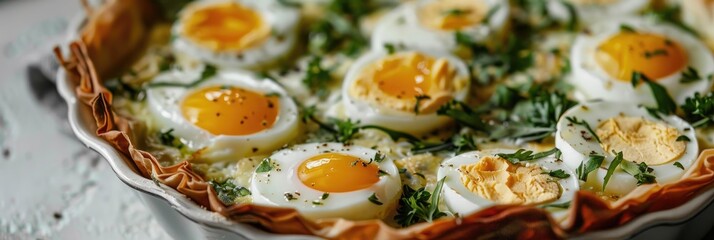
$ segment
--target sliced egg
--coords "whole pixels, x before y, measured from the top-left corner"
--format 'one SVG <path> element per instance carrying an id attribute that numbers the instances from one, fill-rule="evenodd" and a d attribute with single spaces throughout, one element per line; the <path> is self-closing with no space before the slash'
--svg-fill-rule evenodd
<path id="1" fill-rule="evenodd" d="M 450 51 L 456 48 L 457 44 L 454 35 L 458 31 L 473 37 L 476 41 L 485 41 L 492 36 L 500 35 L 505 29 L 509 12 L 509 1 L 491 0 L 427 0 L 403 4 L 381 19 L 372 34 L 372 48 L 381 48 L 386 44 L 402 45 L 408 48 L 430 49 L 444 51 Z"/>
<path id="2" fill-rule="evenodd" d="M 476 151 L 460 154 L 441 163 L 437 173 L 438 179 L 446 178 L 443 193 L 445 202 L 450 210 L 461 215 L 468 215 L 481 209 L 500 204 L 532 205 L 557 204 L 566 204 L 571 201 L 574 195 L 579 189 L 579 184 L 574 172 L 559 160 L 552 156 L 514 164 L 496 154 L 512 154 L 515 150 L 495 149 L 481 151 Z M 549 172 L 562 170 L 564 174 L 560 178 L 552 177 Z M 564 208 L 549 208 L 545 208 L 554 212 L 559 212 L 559 216 L 565 213 Z"/>
<path id="3" fill-rule="evenodd" d="M 207 1 L 196 1 L 186 6 L 181 12 L 178 20 L 174 25 L 172 31 L 175 38 L 171 44 L 176 51 L 209 63 L 225 67 L 252 68 L 265 67 L 287 56 L 296 44 L 299 19 L 299 11 L 294 8 L 288 7 L 275 0 L 250 1 L 246 0 L 209 0 Z"/>
<path id="4" fill-rule="evenodd" d="M 645 83 L 633 87 L 631 81 L 634 72 L 639 72 L 653 81 L 665 87 L 676 102 L 681 103 L 696 92 L 708 92 L 713 83 L 705 77 L 714 72 L 714 58 L 703 43 L 690 34 L 670 25 L 662 23 L 656 24 L 648 19 L 631 18 L 617 21 L 607 21 L 593 25 L 588 32 L 582 33 L 578 36 L 572 48 L 570 58 L 573 74 L 569 81 L 576 87 L 576 96 L 581 100 L 600 99 L 608 101 L 630 102 L 652 106 L 656 103 L 650 88 Z M 682 81 L 684 73 L 697 72 L 701 79 L 692 81 Z"/>
<path id="5" fill-rule="evenodd" d="M 354 145 L 347 145 L 339 143 L 314 143 L 299 145 L 278 151 L 264 161 L 261 165 L 268 165 L 270 170 L 260 166 L 253 176 L 251 182 L 251 190 L 255 204 L 296 208 L 303 216 L 311 219 L 342 218 L 353 220 L 380 219 L 385 218 L 389 212 L 395 208 L 401 192 L 401 183 L 398 170 L 393 161 L 376 150 Z"/>
<path id="6" fill-rule="evenodd" d="M 436 52 L 412 51 L 389 53 L 382 51 L 372 51 L 358 59 L 348 71 L 342 87 L 342 115 L 337 111 L 333 111 L 334 117 L 357 120 L 364 124 L 378 125 L 392 129 L 416 134 L 426 132 L 442 126 L 451 121 L 448 117 L 436 115 L 438 108 L 452 99 L 462 101 L 468 96 L 468 70 L 465 64 L 458 59 L 450 55 Z"/>
<path id="7" fill-rule="evenodd" d="M 679 180 L 688 168 L 694 164 L 699 154 L 698 142 L 694 130 L 689 123 L 674 115 L 668 116 L 661 115 L 659 119 L 653 116 L 643 107 L 632 104 L 604 101 L 587 103 L 574 107 L 566 111 L 558 123 L 555 143 L 557 148 L 561 150 L 564 163 L 575 170 L 592 155 L 605 156 L 604 161 L 598 169 L 590 173 L 585 184 L 589 190 L 600 192 L 608 169 L 615 156 L 614 152 L 622 152 L 625 160 L 636 163 L 644 162 L 654 170 L 650 173 L 655 176 L 657 183 L 666 184 Z M 617 166 L 604 191 L 611 195 L 622 196 L 633 190 L 637 185 L 637 179 Z"/>
<path id="8" fill-rule="evenodd" d="M 553 18 L 562 21 L 566 21 L 572 18 L 571 10 L 569 10 L 568 3 L 574 8 L 576 16 L 579 20 L 587 25 L 601 21 L 614 18 L 620 18 L 624 16 L 633 16 L 638 14 L 647 8 L 650 4 L 652 0 L 548 0 L 548 13 Z"/>
<path id="9" fill-rule="evenodd" d="M 172 134 L 184 140 L 187 147 L 195 151 L 200 150 L 202 159 L 217 160 L 241 158 L 249 154 L 268 153 L 291 141 L 299 134 L 298 107 L 280 86 L 269 80 L 259 80 L 248 73 L 237 71 L 220 71 L 213 77 L 209 78 L 195 86 L 160 86 L 165 83 L 178 84 L 190 84 L 201 77 L 199 72 L 182 72 L 174 71 L 157 76 L 147 90 L 147 103 L 151 112 L 155 117 L 157 126 L 164 131 L 172 128 Z"/>

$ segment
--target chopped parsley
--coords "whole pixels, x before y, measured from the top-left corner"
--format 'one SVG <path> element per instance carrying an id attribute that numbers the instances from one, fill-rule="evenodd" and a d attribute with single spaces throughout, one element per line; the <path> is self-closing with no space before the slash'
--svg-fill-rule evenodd
<path id="1" fill-rule="evenodd" d="M 329 93 L 327 87 L 328 83 L 332 81 L 331 71 L 321 67 L 321 57 L 313 56 L 309 61 L 305 75 L 302 80 L 302 83 L 314 93 L 315 93 L 321 98 L 326 97 Z"/>
<path id="2" fill-rule="evenodd" d="M 256 173 L 262 173 L 271 171 L 273 168 L 273 164 L 270 158 L 265 158 L 256 169 Z"/>
<path id="3" fill-rule="evenodd" d="M 605 157 L 600 155 L 592 154 L 593 155 L 589 155 L 588 159 L 580 164 L 578 168 L 576 169 L 576 173 L 579 179 L 583 181 L 587 181 L 588 174 L 594 171 L 600 167 Z"/>
<path id="4" fill-rule="evenodd" d="M 428 192 L 424 187 L 415 190 L 407 185 L 403 185 L 403 190 L 394 220 L 400 225 L 404 227 L 423 222 L 430 222 L 441 217 L 446 216 L 446 213 L 439 211 L 438 207 L 439 205 L 441 191 L 445 182 L 445 178 L 438 181 L 434 189 L 433 193 Z"/>
<path id="5" fill-rule="evenodd" d="M 560 93 L 556 91 L 550 92 L 537 89 L 531 92 L 531 97 L 522 101 L 518 102 L 513 110 L 514 114 L 506 123 L 492 127 L 490 138 L 494 139 L 505 138 L 517 139 L 523 141 L 536 141 L 551 136 L 556 132 L 556 126 L 558 121 L 564 112 L 578 103 L 568 99 L 565 94 Z"/>
<path id="6" fill-rule="evenodd" d="M 621 168 L 626 172 L 634 177 L 637 181 L 637 185 L 647 184 L 656 182 L 655 176 L 652 174 L 653 170 L 652 168 L 648 167 L 646 163 L 642 162 L 639 164 L 625 160 L 621 164 Z"/>
<path id="7" fill-rule="evenodd" d="M 552 149 L 547 151 L 535 153 L 531 150 L 519 149 L 515 153 L 509 154 L 500 153 L 495 155 L 507 160 L 512 163 L 517 163 L 521 161 L 530 161 L 535 160 L 561 152 L 556 148 Z"/>
<path id="8" fill-rule="evenodd" d="M 651 58 L 656 56 L 660 56 L 660 55 L 664 56 L 668 55 L 668 52 L 664 49 L 656 49 L 658 50 L 650 51 L 646 51 L 644 54 L 645 58 Z"/>
<path id="9" fill-rule="evenodd" d="M 395 53 L 396 51 L 396 46 L 392 43 L 385 43 L 384 45 L 384 49 L 386 50 L 389 55 L 390 53 L 390 55 Z"/>
<path id="10" fill-rule="evenodd" d="M 385 159 L 385 155 L 383 155 L 378 152 L 376 153 L 375 154 L 375 155 L 373 159 L 375 162 L 380 163 Z"/>
<path id="11" fill-rule="evenodd" d="M 557 203 L 542 205 L 541 208 L 557 208 L 566 209 L 570 207 L 571 203 L 571 201 L 567 201 L 569 202 Z"/>
<path id="12" fill-rule="evenodd" d="M 323 193 L 320 198 L 320 200 L 325 200 L 329 197 L 329 193 Z"/>
<path id="13" fill-rule="evenodd" d="M 704 79 L 699 73 L 697 70 L 690 66 L 685 69 L 687 70 L 682 71 L 682 76 L 680 80 L 680 83 L 690 83 L 698 81 Z"/>
<path id="14" fill-rule="evenodd" d="M 567 120 L 572 124 L 579 125 L 585 127 L 591 136 L 591 138 L 594 138 L 599 144 L 601 141 L 595 132 L 590 126 L 588 123 L 583 120 L 578 120 L 578 118 L 573 116 L 574 117 L 566 117 L 566 121 Z M 588 139 L 586 138 L 586 140 L 590 140 Z"/>
<path id="15" fill-rule="evenodd" d="M 561 169 L 556 169 L 558 170 L 553 170 L 546 172 L 545 173 L 552 177 L 563 179 L 571 177 L 569 176 L 571 175 L 565 172 L 565 171 Z"/>
<path id="16" fill-rule="evenodd" d="M 620 165 L 624 158 L 622 152 L 617 152 L 615 157 L 610 164 L 607 170 L 607 172 L 604 178 L 604 182 L 602 188 L 603 192 L 604 191 L 610 179 L 616 168 Z"/>
<path id="17" fill-rule="evenodd" d="M 685 119 L 692 124 L 692 126 L 696 128 L 709 126 L 714 120 L 714 94 L 710 92 L 705 95 L 701 95 L 701 94 L 697 92 L 691 97 L 686 98 L 684 103 L 681 108 L 685 115 Z"/>
<path id="18" fill-rule="evenodd" d="M 676 141 L 681 141 L 690 142 L 691 140 L 690 138 L 685 135 L 679 135 L 681 136 L 677 137 Z"/>
<path id="19" fill-rule="evenodd" d="M 173 128 L 172 128 L 165 131 L 159 132 L 159 139 L 162 145 L 174 147 L 179 149 L 184 147 L 185 146 L 182 142 L 181 139 L 176 137 L 172 134 L 174 130 Z"/>
<path id="20" fill-rule="evenodd" d="M 679 162 L 674 162 L 673 165 L 683 170 L 684 170 L 684 166 Z"/>
<path id="21" fill-rule="evenodd" d="M 367 199 L 374 204 L 379 205 L 383 205 L 383 204 L 378 198 L 376 195 L 376 193 L 374 193 Z"/>
<path id="22" fill-rule="evenodd" d="M 237 197 L 241 197 L 251 195 L 251 192 L 247 188 L 243 187 L 239 187 L 232 183 L 231 179 L 227 179 L 221 182 L 211 180 L 207 182 L 217 193 L 218 197 L 224 204 L 229 205 L 234 204 Z"/>
<path id="23" fill-rule="evenodd" d="M 415 104 L 413 109 L 414 113 L 418 115 L 419 114 L 420 104 L 423 100 L 427 100 L 431 99 L 431 97 L 426 95 L 419 95 L 415 96 L 416 99 Z"/>
<path id="24" fill-rule="evenodd" d="M 454 9 L 450 9 L 443 12 L 443 15 L 450 16 L 459 16 L 468 14 L 471 12 L 468 10 L 466 10 L 458 8 L 452 8 Z"/>
<path id="25" fill-rule="evenodd" d="M 621 32 L 636 33 L 637 31 L 631 26 L 627 24 L 621 24 L 620 26 L 620 30 Z"/>
<path id="26" fill-rule="evenodd" d="M 461 125 L 466 126 L 475 130 L 480 131 L 488 132 L 489 127 L 483 121 L 480 114 L 474 111 L 470 108 L 464 103 L 456 100 L 453 100 L 441 106 L 437 111 L 437 115 L 442 115 L 449 116 Z"/>
<path id="27" fill-rule="evenodd" d="M 631 80 L 633 87 L 637 87 L 640 82 L 645 82 L 649 86 L 657 104 L 656 110 L 661 113 L 668 115 L 676 112 L 677 106 L 665 87 L 655 82 L 650 80 L 647 76 L 640 72 L 633 72 Z"/>

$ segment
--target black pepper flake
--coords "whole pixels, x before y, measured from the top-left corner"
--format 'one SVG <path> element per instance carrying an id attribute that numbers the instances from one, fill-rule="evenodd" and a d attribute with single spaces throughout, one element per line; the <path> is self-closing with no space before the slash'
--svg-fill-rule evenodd
<path id="1" fill-rule="evenodd" d="M 53 217 L 57 220 L 59 220 L 63 218 L 63 215 L 61 213 L 57 212 L 56 212 L 54 214 L 53 212 Z"/>
<path id="2" fill-rule="evenodd" d="M 6 148 L 7 149 L 4 149 L 2 153 L 3 157 L 8 158 L 10 155 L 10 150 Z"/>
<path id="3" fill-rule="evenodd" d="M 253 149 L 252 147 L 252 152 L 255 153 L 260 149 L 254 147 Z"/>

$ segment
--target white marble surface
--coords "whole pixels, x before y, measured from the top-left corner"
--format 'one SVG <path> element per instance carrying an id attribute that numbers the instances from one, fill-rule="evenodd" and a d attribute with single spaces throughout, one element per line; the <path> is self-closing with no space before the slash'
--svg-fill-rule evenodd
<path id="1" fill-rule="evenodd" d="M 62 38 L 70 18 L 80 13 L 79 0 L 0 0 L 0 183 L 0 235 L 0 239 L 168 239 L 168 236 L 130 189 L 118 180 L 104 160 L 77 141 L 69 129 L 65 119 L 66 107 L 55 91 L 52 83 L 42 78 L 38 71 L 29 69 L 29 65 L 49 52 L 53 44 Z"/>

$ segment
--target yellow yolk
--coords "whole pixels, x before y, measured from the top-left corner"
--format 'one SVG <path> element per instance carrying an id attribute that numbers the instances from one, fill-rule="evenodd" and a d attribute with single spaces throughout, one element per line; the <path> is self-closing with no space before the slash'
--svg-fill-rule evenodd
<path id="1" fill-rule="evenodd" d="M 182 104 L 182 113 L 187 120 L 197 126 L 213 134 L 220 135 L 247 135 L 256 133 L 269 128 L 274 124 L 278 116 L 279 108 L 279 102 L 277 97 L 268 97 L 263 94 L 239 88 L 231 87 L 218 87 L 209 87 L 193 93 L 186 97 Z"/>
<path id="2" fill-rule="evenodd" d="M 622 151 L 625 159 L 636 162 L 644 162 L 649 165 L 659 165 L 668 163 L 678 158 L 684 154 L 686 150 L 686 142 L 676 140 L 682 134 L 675 128 L 662 123 L 658 123 L 641 118 L 633 117 L 618 116 L 606 120 L 600 123 L 596 130 L 596 133 L 601 142 L 602 147 L 606 152 L 618 151 Z"/>
<path id="3" fill-rule="evenodd" d="M 441 0 L 439 1 L 433 1 L 420 8 L 419 13 L 419 18 L 422 24 L 435 29 L 444 30 L 455 30 L 467 27 L 480 23 L 485 17 L 488 7 L 483 1 L 467 0 Z"/>
<path id="4" fill-rule="evenodd" d="M 323 153 L 310 158 L 304 161 L 297 170 L 299 179 L 307 186 L 316 190 L 330 193 L 335 192 L 348 192 L 366 188 L 378 182 L 379 181 L 378 166 L 374 163 L 368 164 L 357 157 L 349 155 L 337 153 Z"/>
<path id="5" fill-rule="evenodd" d="M 213 50 L 241 50 L 255 45 L 263 41 L 269 36 L 270 30 L 258 13 L 251 9 L 234 2 L 225 2 L 227 3 L 215 4 L 197 9 L 184 17 L 182 33 L 189 38 Z"/>
<path id="6" fill-rule="evenodd" d="M 632 77 L 632 72 L 640 72 L 652 80 L 656 80 L 671 75 L 682 69 L 688 64 L 687 55 L 685 51 L 679 44 L 668 39 L 660 35 L 648 33 L 640 33 L 622 32 L 607 40 L 599 46 L 596 55 L 596 60 L 601 67 L 611 76 L 623 81 L 630 81 Z"/>
<path id="7" fill-rule="evenodd" d="M 416 96 L 423 95 L 429 92 L 432 79 L 431 75 L 434 59 L 423 55 L 415 55 L 415 57 L 409 58 L 393 58 L 380 62 L 373 76 L 380 90 L 391 96 L 403 99 L 414 99 Z"/>

